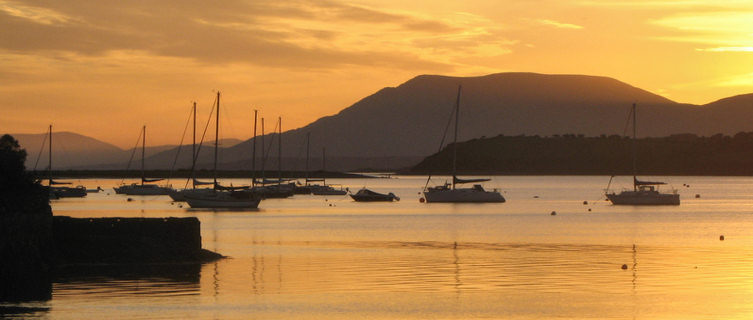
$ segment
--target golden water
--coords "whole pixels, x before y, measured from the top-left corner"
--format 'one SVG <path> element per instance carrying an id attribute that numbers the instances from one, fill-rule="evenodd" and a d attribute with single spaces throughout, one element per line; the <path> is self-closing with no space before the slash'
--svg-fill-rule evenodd
<path id="1" fill-rule="evenodd" d="M 668 177 L 681 194 L 682 205 L 662 207 L 611 206 L 602 195 L 609 177 L 585 176 L 495 177 L 486 187 L 501 187 L 508 202 L 501 204 L 423 204 L 418 201 L 426 177 L 397 177 L 393 179 L 331 179 L 355 191 L 363 185 L 380 192 L 394 192 L 403 200 L 395 203 L 357 203 L 344 196 L 305 196 L 263 201 L 258 210 L 240 211 L 193 210 L 171 202 L 167 196 L 134 197 L 132 202 L 110 190 L 120 180 L 81 180 L 88 187 L 102 186 L 108 193 L 90 194 L 86 199 L 65 199 L 52 202 L 54 214 L 78 217 L 197 217 L 201 220 L 203 246 L 231 258 L 195 267 L 167 267 L 159 272 L 129 272 L 129 268 L 59 279 L 53 284 L 52 301 L 26 304 L 48 309 L 18 317 L 65 319 L 95 318 L 100 319 L 401 319 L 412 318 L 455 319 L 478 318 L 528 319 L 556 318 L 635 319 L 753 319 L 753 177 Z M 623 176 L 612 183 L 619 188 L 631 182 Z"/>

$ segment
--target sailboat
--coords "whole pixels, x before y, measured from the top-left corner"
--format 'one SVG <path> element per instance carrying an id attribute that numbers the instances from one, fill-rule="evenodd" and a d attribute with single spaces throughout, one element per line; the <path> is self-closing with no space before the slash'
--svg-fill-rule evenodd
<path id="1" fill-rule="evenodd" d="M 198 181 L 195 177 L 195 171 L 196 163 L 198 156 L 196 145 L 196 103 L 194 101 L 192 111 L 193 128 L 192 143 L 192 153 L 191 180 L 192 188 L 182 189 L 184 190 L 178 190 L 172 189 L 169 193 L 170 198 L 174 201 L 183 202 L 185 201 L 185 194 L 196 194 L 207 193 L 212 192 L 213 188 L 197 188 L 197 186 L 202 185 L 209 185 L 214 184 L 210 182 L 206 182 Z"/>
<path id="2" fill-rule="evenodd" d="M 266 179 L 263 174 L 261 180 L 257 182 L 254 178 L 254 187 L 252 188 L 253 192 L 265 199 L 270 198 L 287 198 L 293 196 L 294 194 L 295 185 L 282 178 L 282 172 L 281 168 L 282 160 L 282 138 L 281 117 L 278 117 L 278 179 Z M 264 164 L 266 161 L 266 153 L 263 151 L 262 173 L 265 173 Z M 264 148 L 263 138 L 264 134 L 263 117 L 262 119 L 262 151 Z M 256 186 L 257 183 L 261 185 Z"/>
<path id="3" fill-rule="evenodd" d="M 85 197 L 87 194 L 86 188 L 83 186 L 69 187 L 56 187 L 53 185 L 66 185 L 71 183 L 65 182 L 54 181 L 52 174 L 52 125 L 50 125 L 48 134 L 49 136 L 49 151 L 48 182 L 48 186 L 50 195 L 50 199 L 56 199 L 68 197 Z"/>
<path id="4" fill-rule="evenodd" d="M 673 193 L 662 193 L 658 191 L 658 186 L 666 184 L 665 182 L 647 181 L 640 181 L 637 177 L 636 144 L 637 140 L 636 135 L 636 104 L 633 104 L 631 109 L 633 124 L 632 151 L 633 163 L 633 190 L 624 190 L 618 194 L 614 192 L 610 193 L 607 186 L 606 198 L 615 205 L 680 205 L 680 197 L 676 190 L 673 190 Z"/>
<path id="5" fill-rule="evenodd" d="M 254 178 L 252 191 L 263 199 L 276 198 L 287 198 L 294 195 L 294 185 L 286 182 L 282 177 L 281 170 L 281 156 L 282 144 L 281 139 L 282 135 L 281 122 L 281 116 L 278 120 L 278 126 L 279 130 L 278 135 L 278 179 L 266 179 L 266 174 L 265 167 L 268 154 L 267 150 L 271 149 L 271 145 L 274 141 L 270 141 L 269 149 L 265 147 L 264 138 L 265 134 L 264 127 L 264 118 L 261 118 L 261 133 L 262 155 L 261 178 L 257 180 L 256 178 L 255 161 L 253 163 Z M 256 142 L 256 115 L 255 113 L 254 136 L 254 142 Z M 254 149 L 253 153 L 255 156 L 256 150 L 256 144 L 254 143 Z"/>
<path id="6" fill-rule="evenodd" d="M 146 130 L 146 126 L 142 126 L 142 142 L 141 165 L 142 174 L 140 183 L 133 183 L 129 185 L 124 184 L 114 189 L 117 194 L 136 195 L 168 195 L 172 189 L 171 186 L 161 186 L 153 184 L 147 184 L 160 181 L 164 179 L 148 179 L 145 175 L 145 152 Z"/>
<path id="7" fill-rule="evenodd" d="M 458 188 L 457 184 L 463 184 L 489 181 L 491 179 L 460 179 L 456 176 L 457 170 L 456 166 L 457 158 L 457 143 L 460 103 L 461 92 L 462 86 L 459 86 L 457 96 L 455 108 L 455 126 L 454 135 L 453 154 L 452 183 L 447 183 L 433 187 L 424 188 L 424 197 L 427 203 L 436 202 L 465 203 L 480 203 L 495 202 L 500 203 L 505 202 L 505 199 L 497 189 L 490 191 L 485 190 L 480 184 L 475 184 L 470 188 Z"/>
<path id="8" fill-rule="evenodd" d="M 324 176 L 321 178 L 306 179 L 306 183 L 311 182 L 322 182 L 322 185 L 314 184 L 308 185 L 310 190 L 313 195 L 346 195 L 349 191 L 344 189 L 340 185 L 340 189 L 336 189 L 331 185 L 327 185 L 325 175 L 326 177 L 326 168 L 325 164 L 326 154 L 326 148 L 322 147 L 322 172 Z"/>
<path id="9" fill-rule="evenodd" d="M 250 190 L 246 187 L 229 187 L 221 186 L 217 180 L 217 172 L 218 152 L 220 108 L 220 92 L 217 92 L 216 126 L 215 135 L 214 164 L 214 188 L 204 192 L 190 192 L 184 193 L 185 200 L 191 208 L 236 208 L 240 209 L 257 208 L 262 198 Z"/>

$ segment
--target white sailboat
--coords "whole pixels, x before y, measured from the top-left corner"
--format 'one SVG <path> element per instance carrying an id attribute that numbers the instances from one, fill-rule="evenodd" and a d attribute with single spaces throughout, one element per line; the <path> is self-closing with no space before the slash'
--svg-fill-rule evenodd
<path id="1" fill-rule="evenodd" d="M 220 108 L 220 92 L 217 92 L 216 127 L 215 133 L 214 168 L 214 188 L 198 192 L 187 192 L 183 194 L 185 200 L 191 208 L 227 208 L 242 209 L 257 208 L 262 198 L 250 190 L 246 187 L 223 187 L 217 181 L 217 170 L 218 152 Z"/>
<path id="2" fill-rule="evenodd" d="M 171 186 L 161 186 L 153 184 L 147 184 L 160 181 L 164 179 L 148 179 L 145 175 L 145 156 L 146 126 L 142 126 L 142 142 L 141 165 L 142 174 L 140 183 L 133 183 L 129 185 L 124 184 L 114 189 L 117 194 L 136 195 L 168 195 L 172 189 Z"/>
<path id="3" fill-rule="evenodd" d="M 641 181 L 637 179 L 636 149 L 636 104 L 633 104 L 631 112 L 632 113 L 633 127 L 632 149 L 633 157 L 633 190 L 624 190 L 618 194 L 614 192 L 609 193 L 609 187 L 607 187 L 606 198 L 615 205 L 680 205 L 680 197 L 676 189 L 671 193 L 662 193 L 658 191 L 658 186 L 666 184 L 665 182 L 645 181 Z"/>
<path id="4" fill-rule="evenodd" d="M 453 150 L 452 184 L 448 183 L 433 187 L 424 188 L 424 197 L 427 203 L 438 202 L 463 203 L 487 203 L 494 202 L 501 203 L 506 201 L 497 188 L 491 191 L 486 190 L 479 184 L 475 184 L 470 188 L 460 188 L 456 185 L 463 184 L 489 181 L 491 179 L 460 179 L 456 177 L 457 147 L 457 143 L 460 103 L 461 91 L 462 87 L 459 85 L 456 102 L 455 111 L 455 126 Z"/>

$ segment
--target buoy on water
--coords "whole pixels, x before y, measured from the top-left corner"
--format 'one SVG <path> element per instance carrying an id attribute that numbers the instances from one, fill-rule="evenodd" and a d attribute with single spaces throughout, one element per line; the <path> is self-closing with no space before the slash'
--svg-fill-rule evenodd
<path id="1" fill-rule="evenodd" d="M 588 205 L 588 201 L 583 201 L 583 205 Z"/>
<path id="2" fill-rule="evenodd" d="M 720 241 L 724 241 L 725 239 L 724 235 L 720 235 L 719 238 Z"/>
<path id="3" fill-rule="evenodd" d="M 621 267 L 622 270 L 627 270 L 628 268 L 627 264 L 623 264 Z"/>
<path id="4" fill-rule="evenodd" d="M 553 211 L 549 214 L 553 216 L 557 214 L 556 211 Z"/>
<path id="5" fill-rule="evenodd" d="M 591 212 L 593 210 L 590 208 L 588 208 L 588 211 Z"/>
<path id="6" fill-rule="evenodd" d="M 700 198 L 701 197 L 700 194 L 695 194 L 695 198 Z"/>
<path id="7" fill-rule="evenodd" d="M 422 203 L 426 202 L 425 201 L 425 199 L 423 198 L 419 198 L 419 202 Z"/>

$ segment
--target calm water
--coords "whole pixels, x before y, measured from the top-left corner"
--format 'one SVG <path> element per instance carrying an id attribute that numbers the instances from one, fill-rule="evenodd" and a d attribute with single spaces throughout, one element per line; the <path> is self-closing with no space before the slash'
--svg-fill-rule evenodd
<path id="1" fill-rule="evenodd" d="M 80 180 L 87 187 L 103 186 L 108 192 L 90 195 L 84 199 L 66 199 L 52 202 L 54 214 L 78 217 L 197 217 L 201 220 L 203 246 L 232 258 L 198 266 L 168 266 L 155 271 L 122 268 L 58 278 L 54 284 L 52 301 L 24 305 L 47 309 L 23 316 L 63 319 L 99 318 L 144 319 L 395 319 L 418 318 L 447 319 L 482 318 L 528 319 L 555 318 L 642 319 L 753 319 L 753 178 L 727 177 L 669 177 L 681 194 L 683 205 L 666 207 L 611 206 L 602 196 L 609 177 L 495 177 L 486 187 L 500 187 L 509 202 L 502 204 L 423 204 L 418 201 L 425 177 L 400 177 L 389 179 L 327 180 L 355 190 L 363 186 L 402 197 L 398 203 L 356 203 L 345 196 L 299 196 L 289 199 L 263 201 L 257 211 L 214 211 L 187 209 L 163 196 L 134 197 L 132 202 L 110 190 L 120 180 Z M 620 177 L 613 182 L 618 188 L 629 185 L 630 178 Z"/>

